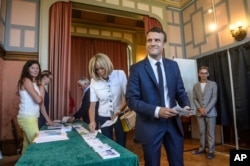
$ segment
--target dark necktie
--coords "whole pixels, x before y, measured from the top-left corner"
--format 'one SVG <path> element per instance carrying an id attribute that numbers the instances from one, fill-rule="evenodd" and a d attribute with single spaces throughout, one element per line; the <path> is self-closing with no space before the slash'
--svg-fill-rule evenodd
<path id="1" fill-rule="evenodd" d="M 159 89 L 161 100 L 161 106 L 165 107 L 164 92 L 163 80 L 163 76 L 161 68 L 161 63 L 159 62 L 156 63 L 157 67 L 158 79 L 158 83 Z"/>

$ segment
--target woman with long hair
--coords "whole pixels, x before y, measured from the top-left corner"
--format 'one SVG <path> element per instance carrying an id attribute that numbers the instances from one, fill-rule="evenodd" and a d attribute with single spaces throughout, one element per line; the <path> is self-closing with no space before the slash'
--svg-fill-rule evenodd
<path id="1" fill-rule="evenodd" d="M 36 135 L 39 129 L 38 128 L 38 121 L 40 106 L 44 105 L 43 104 L 44 88 L 38 84 L 40 73 L 41 75 L 41 70 L 39 62 L 35 60 L 28 60 L 24 65 L 21 74 L 20 78 L 18 82 L 18 91 L 17 93 L 20 97 L 19 112 L 18 110 L 17 120 L 20 127 L 23 131 L 23 146 L 22 153 L 24 153 L 29 144 L 32 142 Z M 45 109 L 41 109 L 41 110 L 44 114 Z"/>

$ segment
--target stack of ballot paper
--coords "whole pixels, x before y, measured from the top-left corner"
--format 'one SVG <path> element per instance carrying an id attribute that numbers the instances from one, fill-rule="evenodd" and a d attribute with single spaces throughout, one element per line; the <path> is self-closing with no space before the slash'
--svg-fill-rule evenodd
<path id="1" fill-rule="evenodd" d="M 119 157 L 120 155 L 120 154 L 107 144 L 105 144 L 98 138 L 86 138 L 88 139 L 84 139 L 87 144 L 101 157 L 104 159 L 114 158 L 115 157 Z"/>
<path id="2" fill-rule="evenodd" d="M 194 109 L 189 108 L 191 109 L 186 109 L 182 108 L 178 105 L 172 108 L 172 109 L 176 110 L 180 116 L 189 116 L 194 115 L 193 109 L 194 111 Z"/>
<path id="3" fill-rule="evenodd" d="M 49 126 L 47 126 L 47 129 L 61 129 L 64 125 L 63 124 L 54 122 L 53 125 Z"/>
<path id="4" fill-rule="evenodd" d="M 97 129 L 94 133 L 93 131 L 93 133 L 88 130 L 82 126 L 72 126 L 75 127 L 76 131 L 81 135 L 83 139 L 97 154 L 104 159 L 114 158 L 115 157 L 119 157 L 120 155 L 119 153 L 107 144 L 105 144 L 98 138 L 96 138 L 96 137 L 98 133 Z"/>
<path id="5" fill-rule="evenodd" d="M 60 123 L 55 123 L 51 126 L 47 126 L 47 129 L 51 130 L 52 129 L 60 129 L 65 131 L 68 132 L 72 130 L 72 126 L 70 125 L 68 125 Z"/>
<path id="6" fill-rule="evenodd" d="M 81 125 L 79 126 L 73 126 L 78 133 L 82 136 L 87 134 L 90 133 L 89 130 L 88 130 L 82 126 Z"/>
<path id="7" fill-rule="evenodd" d="M 112 149 L 107 149 L 109 150 L 98 151 L 97 153 L 104 159 L 108 159 L 118 157 L 120 157 L 120 155 L 116 150 Z"/>
<path id="8" fill-rule="evenodd" d="M 50 142 L 55 141 L 66 140 L 70 139 L 67 136 L 66 132 L 65 131 L 60 129 L 55 129 L 57 130 L 43 130 L 38 132 L 36 137 L 35 138 L 33 142 L 37 143 Z"/>

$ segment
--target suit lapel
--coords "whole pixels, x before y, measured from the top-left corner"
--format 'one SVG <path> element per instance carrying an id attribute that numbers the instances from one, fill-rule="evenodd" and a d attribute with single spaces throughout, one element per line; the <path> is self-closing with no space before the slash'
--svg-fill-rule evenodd
<path id="1" fill-rule="evenodd" d="M 149 58 L 145 58 L 144 61 L 144 66 L 146 71 L 150 77 L 153 81 L 156 86 L 158 87 L 158 84 L 155 76 L 152 68 L 148 59 Z"/>
<path id="2" fill-rule="evenodd" d="M 208 80 L 207 80 L 204 90 L 203 94 L 206 94 L 207 90 L 208 92 L 210 88 L 210 84 Z"/>

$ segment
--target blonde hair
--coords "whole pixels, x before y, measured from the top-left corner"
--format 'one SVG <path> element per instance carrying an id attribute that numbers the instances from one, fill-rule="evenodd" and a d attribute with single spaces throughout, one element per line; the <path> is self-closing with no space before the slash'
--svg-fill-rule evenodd
<path id="1" fill-rule="evenodd" d="M 105 70 L 105 74 L 104 77 L 107 78 L 108 78 L 108 76 L 112 73 L 113 69 L 113 65 L 111 61 L 107 55 L 102 53 L 98 53 L 92 57 L 89 62 L 89 73 L 91 77 L 95 80 L 98 80 L 103 79 L 97 74 L 96 70 L 96 66 L 100 67 L 98 68 L 103 68 Z"/>

